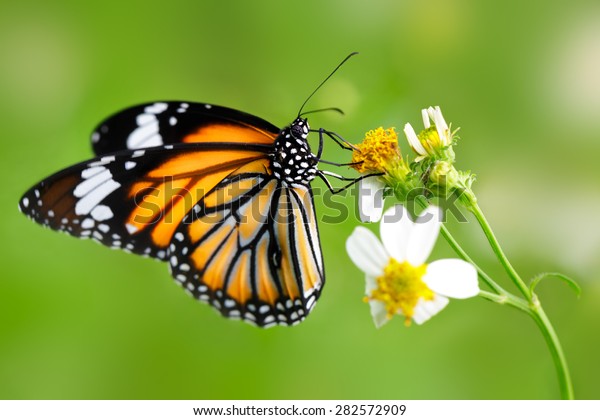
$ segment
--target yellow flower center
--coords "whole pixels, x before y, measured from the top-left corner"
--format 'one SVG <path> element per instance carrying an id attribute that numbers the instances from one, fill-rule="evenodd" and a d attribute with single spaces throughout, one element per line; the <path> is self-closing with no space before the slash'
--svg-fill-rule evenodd
<path id="1" fill-rule="evenodd" d="M 418 137 L 421 143 L 426 150 L 430 155 L 435 154 L 435 152 L 441 149 L 445 145 L 441 139 L 440 139 L 438 131 L 434 125 L 424 130 L 420 133 Z"/>
<path id="2" fill-rule="evenodd" d="M 371 296 L 365 300 L 377 300 L 381 302 L 385 305 L 388 318 L 401 312 L 405 317 L 405 324 L 410 325 L 411 319 L 414 313 L 414 309 L 420 299 L 431 300 L 434 298 L 434 292 L 423 282 L 422 278 L 426 271 L 427 265 L 414 266 L 405 261 L 401 263 L 391 257 L 388 264 L 384 269 L 384 274 L 376 279 L 378 288 L 372 291 Z"/>
<path id="3" fill-rule="evenodd" d="M 356 145 L 357 150 L 353 152 L 352 160 L 353 166 L 357 171 L 362 173 L 369 172 L 382 172 L 387 173 L 394 163 L 401 159 L 397 135 L 394 128 L 384 129 L 381 127 L 366 133 L 365 137 L 362 143 Z"/>
<path id="4" fill-rule="evenodd" d="M 455 155 L 452 149 L 453 138 L 454 134 L 448 129 L 443 133 L 441 138 L 434 124 L 432 126 L 422 131 L 418 136 L 420 142 L 426 151 L 428 156 L 445 160 L 451 163 L 454 162 Z"/>

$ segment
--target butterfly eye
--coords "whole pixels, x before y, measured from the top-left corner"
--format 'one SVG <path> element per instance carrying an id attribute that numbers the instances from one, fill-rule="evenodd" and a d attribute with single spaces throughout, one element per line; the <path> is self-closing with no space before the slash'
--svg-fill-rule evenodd
<path id="1" fill-rule="evenodd" d="M 308 124 L 306 119 L 299 118 L 294 121 L 295 122 L 291 125 L 290 129 L 292 136 L 297 139 L 305 139 L 307 136 L 309 129 Z"/>

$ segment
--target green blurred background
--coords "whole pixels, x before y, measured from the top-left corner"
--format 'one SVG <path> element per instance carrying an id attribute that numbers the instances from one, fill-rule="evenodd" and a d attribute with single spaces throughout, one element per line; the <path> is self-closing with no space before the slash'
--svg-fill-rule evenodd
<path id="1" fill-rule="evenodd" d="M 221 318 L 210 308 L 189 298 L 170 278 L 165 265 L 44 230 L 17 213 L 17 200 L 29 186 L 57 170 L 90 157 L 89 134 L 96 123 L 112 112 L 143 101 L 169 98 L 211 102 L 248 111 L 279 125 L 290 123 L 306 96 L 348 52 L 361 51 L 313 99 L 308 108 L 340 106 L 347 115 L 311 115 L 312 126 L 324 126 L 358 142 L 366 130 L 382 125 L 401 128 L 407 120 L 420 127 L 420 108 L 440 104 L 447 120 L 461 127 L 457 166 L 478 173 L 476 188 L 480 202 L 513 263 L 526 278 L 542 271 L 561 271 L 580 281 L 583 291 L 579 300 L 565 284 L 549 279 L 538 291 L 564 345 L 578 398 L 599 398 L 600 242 L 599 136 L 600 122 L 600 8 L 597 1 L 523 1 L 483 2 L 462 0 L 250 2 L 199 1 L 2 1 L 0 17 L 0 118 L 2 150 L 0 154 L 2 258 L 0 288 L 0 398 L 137 399 L 352 399 L 559 398 L 551 357 L 535 324 L 522 313 L 478 299 L 452 302 L 446 310 L 423 326 L 404 327 L 400 318 L 376 331 L 362 298 L 364 281 L 343 250 L 345 239 L 357 224 L 352 196 L 337 199 L 350 208 L 350 218 L 341 224 L 320 223 L 328 282 L 314 313 L 298 327 L 262 330 Z M 473 256 L 505 285 L 507 283 L 474 223 L 450 226 Z M 326 158 L 347 162 L 348 155 L 328 144 Z M 452 251 L 440 241 L 433 257 L 452 257 Z M 317 199 L 318 212 L 323 215 L 332 213 Z"/>

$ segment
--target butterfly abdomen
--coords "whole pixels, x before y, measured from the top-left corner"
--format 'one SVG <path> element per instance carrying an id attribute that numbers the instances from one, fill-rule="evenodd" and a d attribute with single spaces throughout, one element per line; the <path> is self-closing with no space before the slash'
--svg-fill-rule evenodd
<path id="1" fill-rule="evenodd" d="M 309 126 L 306 119 L 298 118 L 290 126 L 283 129 L 275 141 L 274 146 L 274 151 L 272 159 L 272 168 L 274 176 L 282 181 L 285 186 L 304 185 L 308 185 L 315 177 L 317 173 L 317 165 L 318 161 L 311 151 L 307 139 L 309 131 Z"/>

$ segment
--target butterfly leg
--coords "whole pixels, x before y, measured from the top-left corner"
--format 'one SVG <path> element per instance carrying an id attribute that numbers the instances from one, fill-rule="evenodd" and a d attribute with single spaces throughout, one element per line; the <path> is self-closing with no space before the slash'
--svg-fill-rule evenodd
<path id="1" fill-rule="evenodd" d="M 349 166 L 353 166 L 361 163 L 363 162 L 358 162 L 342 163 L 334 162 L 321 159 L 319 159 L 319 162 L 322 163 L 333 165 L 338 167 Z"/>
<path id="2" fill-rule="evenodd" d="M 309 130 L 312 132 L 319 132 L 320 142 L 319 147 L 320 151 L 322 149 L 323 135 L 327 136 L 333 140 L 342 148 L 346 150 L 358 150 L 356 146 L 346 140 L 335 132 L 329 131 L 322 128 L 317 129 L 319 130 Z M 320 154 L 317 155 L 320 157 Z"/>
<path id="3" fill-rule="evenodd" d="M 320 161 L 321 159 L 322 154 L 324 145 L 324 141 L 323 136 L 324 130 L 323 128 L 319 128 L 318 133 L 319 131 L 319 144 L 318 151 L 316 157 L 317 161 Z M 309 131 L 314 131 L 312 130 L 311 130 Z"/>
<path id="4" fill-rule="evenodd" d="M 325 183 L 328 188 L 332 194 L 338 194 L 343 191 L 349 188 L 353 185 L 366 178 L 376 176 L 380 176 L 384 174 L 380 173 L 375 173 L 363 175 L 359 177 L 355 178 L 348 178 L 332 172 L 326 171 L 319 171 L 318 175 Z M 333 188 L 333 187 L 329 181 L 326 176 L 331 176 L 338 179 L 346 181 L 351 181 L 343 187 L 337 189 Z"/>
<path id="5" fill-rule="evenodd" d="M 335 139 L 334 135 L 337 136 L 335 133 L 327 131 L 322 128 L 318 130 L 310 130 L 313 131 L 319 132 L 319 148 L 316 157 L 316 159 L 320 162 L 340 167 L 345 166 L 352 166 L 363 162 L 338 163 L 321 159 L 322 153 L 324 147 L 324 143 L 323 134 L 327 135 L 335 141 L 341 147 L 347 150 L 355 150 L 356 148 L 350 143 L 338 136 L 342 140 Z M 341 141 L 346 142 L 344 143 L 350 146 L 347 146 L 341 143 Z"/>

